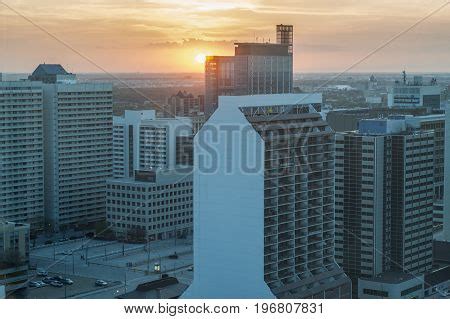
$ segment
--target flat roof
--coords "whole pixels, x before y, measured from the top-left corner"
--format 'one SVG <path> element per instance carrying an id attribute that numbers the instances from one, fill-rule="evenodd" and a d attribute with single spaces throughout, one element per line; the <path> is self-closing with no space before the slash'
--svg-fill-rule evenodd
<path id="1" fill-rule="evenodd" d="M 135 185 L 143 186 L 156 185 L 154 186 L 179 183 L 188 181 L 192 181 L 193 177 L 192 167 L 180 167 L 179 169 L 171 170 L 164 170 L 156 172 L 156 181 L 151 181 L 137 180 L 134 178 L 128 177 L 107 179 L 107 183 L 115 183 Z"/>
<path id="2" fill-rule="evenodd" d="M 400 272 L 393 271 L 389 272 L 385 272 L 378 275 L 378 276 L 365 279 L 360 279 L 366 281 L 385 283 L 390 284 L 396 284 L 415 279 L 419 279 L 421 277 L 419 276 L 415 276 L 411 274 Z"/>

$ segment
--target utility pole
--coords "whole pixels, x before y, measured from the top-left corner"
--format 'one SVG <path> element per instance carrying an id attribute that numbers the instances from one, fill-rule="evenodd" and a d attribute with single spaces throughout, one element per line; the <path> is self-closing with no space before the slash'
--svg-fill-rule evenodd
<path id="1" fill-rule="evenodd" d="M 125 277 L 124 286 L 124 290 L 126 294 L 127 292 L 127 268 L 125 268 L 125 272 L 124 277 Z"/>
<path id="2" fill-rule="evenodd" d="M 174 242 L 175 249 L 176 249 L 177 243 L 177 226 L 175 225 L 174 233 L 175 237 Z"/>
<path id="3" fill-rule="evenodd" d="M 67 277 L 67 256 L 65 256 L 64 259 L 64 275 L 66 279 Z M 67 299 L 67 286 L 68 285 L 64 284 L 64 299 Z"/>
<path id="4" fill-rule="evenodd" d="M 150 272 L 150 241 L 147 236 L 147 254 L 148 252 L 147 259 L 147 274 L 151 273 Z"/>

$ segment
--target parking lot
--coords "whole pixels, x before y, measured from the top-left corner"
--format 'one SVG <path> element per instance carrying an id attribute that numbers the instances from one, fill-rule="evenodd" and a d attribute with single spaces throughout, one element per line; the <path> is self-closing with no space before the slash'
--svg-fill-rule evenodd
<path id="1" fill-rule="evenodd" d="M 65 285 L 62 287 L 55 287 L 48 285 L 44 287 L 38 288 L 27 288 L 25 295 L 26 298 L 31 299 L 51 299 L 72 298 L 85 293 L 95 291 L 99 291 L 103 289 L 109 289 L 112 287 L 116 287 L 122 284 L 122 283 L 118 281 L 112 282 L 108 282 L 108 285 L 105 287 L 100 287 L 95 285 L 96 278 L 91 278 L 71 275 L 69 276 L 64 274 L 56 273 L 49 273 L 49 276 L 55 276 L 60 275 L 65 278 L 69 278 L 74 281 L 72 285 Z M 38 277 L 34 280 L 42 280 L 42 277 Z M 30 274 L 34 276 L 33 272 Z"/>
<path id="2" fill-rule="evenodd" d="M 179 276 L 191 282 L 189 268 L 193 265 L 192 244 L 192 238 L 184 239 L 153 242 L 149 244 L 135 244 L 88 239 L 64 242 L 33 248 L 30 253 L 30 262 L 33 268 L 44 269 L 53 274 L 62 274 L 62 277 L 68 277 L 74 281 L 74 285 L 60 288 L 56 287 L 27 288 L 26 298 L 81 298 L 85 297 L 94 298 L 113 298 L 118 294 L 135 289 L 138 284 L 158 279 L 162 273 Z M 96 279 L 104 280 L 111 284 L 104 288 L 94 286 Z M 35 281 L 41 279 L 36 276 L 34 271 L 30 271 L 30 280 Z M 160 272 L 155 271 L 155 266 L 159 266 Z M 175 254 L 177 258 L 169 257 Z"/>

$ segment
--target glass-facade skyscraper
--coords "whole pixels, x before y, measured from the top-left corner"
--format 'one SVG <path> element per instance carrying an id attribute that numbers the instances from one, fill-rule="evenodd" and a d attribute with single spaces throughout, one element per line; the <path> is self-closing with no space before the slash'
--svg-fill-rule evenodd
<path id="1" fill-rule="evenodd" d="M 206 61 L 205 68 L 205 113 L 208 118 L 217 108 L 219 96 L 231 96 L 292 93 L 293 87 L 293 71 L 292 36 L 290 41 L 284 39 L 287 37 L 283 34 L 283 41 L 276 43 L 235 43 L 235 56 L 209 56 Z M 284 26 L 292 28 L 293 26 Z"/>

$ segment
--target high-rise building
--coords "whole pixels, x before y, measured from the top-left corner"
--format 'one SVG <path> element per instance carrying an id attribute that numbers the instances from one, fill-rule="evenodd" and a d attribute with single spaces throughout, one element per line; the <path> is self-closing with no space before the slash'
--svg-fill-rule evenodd
<path id="1" fill-rule="evenodd" d="M 0 221 L 0 286 L 5 286 L 6 292 L 9 292 L 26 287 L 28 279 L 29 259 L 30 233 L 30 225 L 26 224 Z"/>
<path id="2" fill-rule="evenodd" d="M 106 208 L 106 179 L 112 178 L 112 83 L 78 83 L 75 75 L 66 72 L 61 65 L 41 64 L 28 79 L 41 83 L 43 92 L 44 118 L 44 151 L 45 175 L 44 180 L 45 208 L 46 222 L 48 226 L 56 229 L 73 225 L 88 224 L 105 218 Z"/>
<path id="3" fill-rule="evenodd" d="M 444 194 L 444 215 L 443 220 L 444 240 L 450 243 L 450 190 L 450 174 L 450 147 L 446 147 L 445 150 L 444 181 L 444 187 L 447 191 Z M 448 107 L 446 111 L 445 135 L 445 139 L 448 146 L 448 141 L 450 141 L 450 108 Z"/>
<path id="4" fill-rule="evenodd" d="M 405 119 L 373 119 L 360 121 L 358 132 L 337 133 L 336 138 L 336 189 L 335 196 L 336 218 L 336 259 L 353 281 L 353 291 L 356 296 L 358 290 L 358 279 L 375 277 L 385 272 L 394 271 L 421 274 L 431 270 L 432 263 L 434 185 L 434 132 L 408 129 Z"/>
<path id="5" fill-rule="evenodd" d="M 433 115 L 415 116 L 407 116 L 403 117 L 406 122 L 407 128 L 424 131 L 434 131 L 434 201 L 433 208 L 434 210 L 433 219 L 435 226 L 440 226 L 443 224 L 444 216 L 444 196 L 445 192 L 444 179 L 445 152 L 446 148 L 445 137 L 445 114 L 431 114 Z"/>
<path id="6" fill-rule="evenodd" d="M 43 90 L 41 84 L 27 81 L 18 81 L 16 82 L 0 82 L 0 151 L 1 155 L 0 162 L 1 183 L 0 188 L 0 220 L 31 224 L 33 230 L 42 228 L 44 219 L 44 173 L 43 130 Z"/>
<path id="7" fill-rule="evenodd" d="M 351 298 L 351 282 L 334 260 L 334 134 L 315 109 L 323 102 L 320 94 L 303 95 L 299 94 L 277 94 L 256 96 L 220 97 L 218 109 L 197 134 L 194 140 L 194 281 L 182 297 L 192 298 Z"/>
<path id="8" fill-rule="evenodd" d="M 434 224 L 437 226 L 443 224 L 444 212 L 444 196 L 445 192 L 444 181 L 444 168 L 445 140 L 445 114 L 439 111 L 431 114 L 424 109 L 393 109 L 379 108 L 377 109 L 352 109 L 333 111 L 328 113 L 326 118 L 331 128 L 338 132 L 354 131 L 358 129 L 358 124 L 360 120 L 367 119 L 390 118 L 405 119 L 407 129 L 426 131 L 433 131 L 435 136 L 434 163 L 435 198 L 434 199 Z"/>
<path id="9" fill-rule="evenodd" d="M 154 171 L 137 171 L 134 178 L 120 178 L 107 180 L 107 221 L 116 237 L 124 239 L 135 239 L 143 241 L 173 238 L 175 234 L 182 237 L 192 234 L 192 227 L 193 219 L 192 215 L 193 205 L 192 193 L 193 189 L 192 173 L 191 169 L 187 171 L 164 170 Z"/>
<path id="10" fill-rule="evenodd" d="M 412 82 L 407 82 L 406 74 L 404 73 L 403 81 L 397 81 L 393 87 L 389 89 L 388 98 L 388 107 L 393 108 L 416 108 L 439 109 L 441 105 L 441 89 L 434 79 L 428 85 L 423 83 L 423 78 L 420 76 L 415 76 Z"/>
<path id="11" fill-rule="evenodd" d="M 291 25 L 286 25 L 280 24 L 282 25 L 277 25 L 276 29 L 277 33 L 277 43 L 280 44 L 288 45 L 288 50 L 290 54 L 293 54 L 293 47 L 294 41 L 293 26 Z"/>
<path id="12" fill-rule="evenodd" d="M 276 44 L 270 43 L 235 43 L 235 56 L 211 56 L 207 57 L 205 65 L 205 115 L 208 117 L 217 109 L 219 96 L 229 96 L 292 93 L 293 87 L 293 65 L 292 44 L 293 38 L 292 33 L 293 31 L 292 26 L 284 26 L 290 28 L 290 31 L 277 31 L 280 32 L 280 42 Z"/>
<path id="13" fill-rule="evenodd" d="M 169 118 L 157 118 L 155 110 L 139 111 L 130 111 L 126 110 L 124 117 L 114 117 L 113 145 L 114 169 L 114 178 L 127 177 L 133 177 L 136 170 L 174 169 L 175 167 L 185 165 L 192 166 L 192 140 L 193 136 L 192 119 L 183 117 Z"/>

